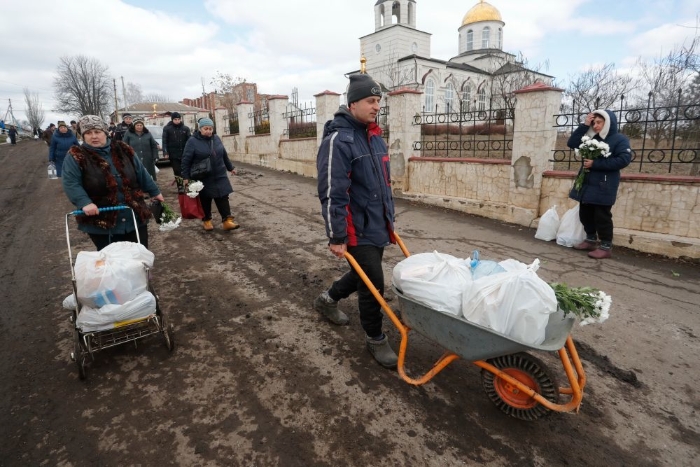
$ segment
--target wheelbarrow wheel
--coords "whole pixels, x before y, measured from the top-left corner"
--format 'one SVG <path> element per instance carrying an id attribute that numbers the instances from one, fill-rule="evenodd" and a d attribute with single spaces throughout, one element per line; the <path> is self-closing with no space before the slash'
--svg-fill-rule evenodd
<path id="1" fill-rule="evenodd" d="M 559 398 L 558 385 L 554 377 L 550 375 L 546 366 L 542 361 L 526 353 L 517 353 L 487 360 L 487 362 L 529 387 L 546 399 L 556 404 Z M 527 421 L 532 421 L 550 414 L 551 410 L 540 404 L 536 400 L 487 370 L 482 369 L 482 383 L 485 391 L 489 397 L 500 410 L 512 417 Z"/>

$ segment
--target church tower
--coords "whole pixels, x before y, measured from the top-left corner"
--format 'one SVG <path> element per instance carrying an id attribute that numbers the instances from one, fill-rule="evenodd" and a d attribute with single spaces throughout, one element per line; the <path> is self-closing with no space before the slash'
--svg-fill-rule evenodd
<path id="1" fill-rule="evenodd" d="M 386 87 L 391 89 L 404 84 L 415 81 L 415 73 L 409 77 L 407 71 L 401 70 L 398 61 L 403 58 L 414 55 L 422 57 L 430 57 L 430 34 L 416 29 L 417 15 L 416 0 L 377 0 L 374 6 L 375 26 L 375 32 L 360 38 L 361 53 L 366 59 L 367 72 Z"/>
<path id="2" fill-rule="evenodd" d="M 460 55 L 466 53 L 477 51 L 485 52 L 490 49 L 503 50 L 503 28 L 505 24 L 502 20 L 500 12 L 493 6 L 487 2 L 482 0 L 469 10 L 464 17 L 459 32 L 459 45 L 458 49 Z"/>

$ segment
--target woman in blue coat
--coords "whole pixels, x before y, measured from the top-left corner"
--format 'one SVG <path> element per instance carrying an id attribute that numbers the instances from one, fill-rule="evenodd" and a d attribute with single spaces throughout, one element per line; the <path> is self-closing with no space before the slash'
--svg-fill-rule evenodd
<path id="1" fill-rule="evenodd" d="M 58 121 L 58 131 L 54 132 L 50 145 L 49 156 L 49 161 L 54 163 L 56 167 L 56 175 L 61 178 L 62 175 L 62 168 L 65 157 L 68 151 L 73 145 L 77 145 L 79 144 L 75 134 L 70 130 L 64 121 Z"/>
<path id="2" fill-rule="evenodd" d="M 597 259 L 611 258 L 613 226 L 611 209 L 615 202 L 621 175 L 620 171 L 631 163 L 631 151 L 629 139 L 618 132 L 618 124 L 615 114 L 610 110 L 595 110 L 586 117 L 585 122 L 576 129 L 566 144 L 573 149 L 578 149 L 584 136 L 605 142 L 610 147 L 610 156 L 593 159 L 583 159 L 580 171 L 586 171 L 584 181 L 580 189 L 572 188 L 569 197 L 580 202 L 579 217 L 586 233 L 586 239 L 573 248 L 589 251 L 588 256 Z"/>
<path id="3" fill-rule="evenodd" d="M 240 226 L 235 222 L 232 214 L 228 197 L 233 191 L 227 172 L 235 175 L 235 169 L 228 156 L 222 141 L 218 136 L 213 134 L 213 121 L 208 118 L 203 118 L 198 121 L 199 129 L 187 141 L 183 154 L 181 172 L 185 184 L 190 182 L 192 165 L 209 158 L 211 162 L 211 170 L 209 174 L 200 180 L 205 186 L 199 193 L 200 199 L 204 213 L 203 224 L 204 230 L 209 231 L 213 230 L 211 211 L 211 204 L 213 199 L 222 218 L 224 231 L 236 229 Z"/>

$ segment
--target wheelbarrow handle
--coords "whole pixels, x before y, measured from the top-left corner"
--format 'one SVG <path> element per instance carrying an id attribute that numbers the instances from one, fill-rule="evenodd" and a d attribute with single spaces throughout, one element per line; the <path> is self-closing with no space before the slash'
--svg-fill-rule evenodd
<path id="1" fill-rule="evenodd" d="M 129 207 L 124 205 L 120 205 L 116 206 L 100 207 L 98 209 L 99 212 L 105 212 L 129 209 Z M 68 212 L 69 217 L 71 214 L 72 216 L 85 215 L 84 211 L 82 210 L 76 210 L 69 213 Z"/>

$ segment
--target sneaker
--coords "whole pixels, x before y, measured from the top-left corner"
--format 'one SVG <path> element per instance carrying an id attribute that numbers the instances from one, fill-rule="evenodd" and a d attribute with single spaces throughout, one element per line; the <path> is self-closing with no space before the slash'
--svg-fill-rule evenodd
<path id="1" fill-rule="evenodd" d="M 373 339 L 368 336 L 366 338 L 366 344 L 369 351 L 377 362 L 382 366 L 389 369 L 395 369 L 398 361 L 398 357 L 391 347 L 388 341 L 388 338 L 384 333 L 381 339 L 377 340 Z"/>
<path id="2" fill-rule="evenodd" d="M 597 249 L 597 243 L 589 240 L 584 240 L 584 241 L 578 244 L 573 246 L 574 249 L 579 250 L 583 250 L 592 251 Z"/>
<path id="3" fill-rule="evenodd" d="M 239 224 L 238 224 L 234 222 L 234 218 L 232 216 L 228 216 L 223 222 L 223 229 L 226 230 L 232 230 L 240 228 Z"/>
<path id="4" fill-rule="evenodd" d="M 213 224 L 211 220 L 204 220 L 203 223 L 203 227 L 205 231 L 211 231 L 214 229 Z"/>
<path id="5" fill-rule="evenodd" d="M 314 300 L 314 309 L 320 313 L 333 323 L 337 325 L 344 325 L 348 324 L 349 320 L 348 316 L 338 309 L 338 302 L 334 301 L 328 296 L 327 292 L 324 292 Z"/>
<path id="6" fill-rule="evenodd" d="M 598 248 L 593 251 L 590 251 L 588 254 L 589 257 L 596 259 L 602 259 L 611 258 L 611 249 L 608 249 Z"/>

